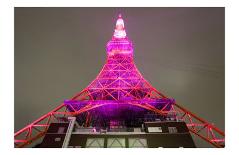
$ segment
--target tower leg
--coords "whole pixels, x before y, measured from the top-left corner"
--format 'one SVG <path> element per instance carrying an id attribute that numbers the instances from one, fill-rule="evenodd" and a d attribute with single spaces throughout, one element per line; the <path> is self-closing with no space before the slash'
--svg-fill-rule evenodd
<path id="1" fill-rule="evenodd" d="M 90 126 L 91 118 L 92 118 L 90 112 L 87 112 L 86 117 L 85 127 L 89 127 Z"/>

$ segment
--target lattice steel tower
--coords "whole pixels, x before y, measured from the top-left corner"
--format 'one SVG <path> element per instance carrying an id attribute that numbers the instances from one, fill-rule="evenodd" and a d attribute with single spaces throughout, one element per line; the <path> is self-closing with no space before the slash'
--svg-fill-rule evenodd
<path id="1" fill-rule="evenodd" d="M 77 116 L 77 121 L 86 127 L 91 125 L 96 126 L 102 126 L 103 123 L 107 127 L 107 122 L 101 122 L 105 120 L 109 121 L 122 119 L 129 125 L 136 121 L 136 125 L 142 123 L 142 117 L 147 113 L 156 114 L 162 121 L 173 118 L 176 121 L 182 121 L 186 123 L 189 130 L 208 142 L 217 147 L 224 147 L 224 133 L 214 126 L 206 121 L 198 117 L 184 108 L 176 104 L 175 100 L 167 97 L 161 93 L 155 88 L 141 75 L 134 62 L 134 55 L 133 44 L 127 36 L 123 19 L 120 14 L 117 20 L 112 39 L 106 44 L 107 59 L 105 64 L 95 80 L 94 80 L 84 89 L 69 100 L 65 100 L 63 104 L 19 131 L 15 133 L 15 147 L 24 147 L 45 134 L 49 126 L 53 122 L 62 121 L 62 118 L 69 116 Z"/>

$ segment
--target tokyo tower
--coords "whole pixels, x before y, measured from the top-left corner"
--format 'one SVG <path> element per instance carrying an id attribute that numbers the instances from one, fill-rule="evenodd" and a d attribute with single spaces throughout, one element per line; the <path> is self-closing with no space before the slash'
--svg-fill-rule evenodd
<path id="1" fill-rule="evenodd" d="M 107 59 L 102 69 L 95 79 L 84 89 L 70 99 L 64 101 L 61 105 L 15 133 L 14 138 L 15 147 L 30 147 L 37 140 L 44 138 L 39 147 L 196 147 L 190 134 L 194 134 L 200 138 L 216 147 L 225 147 L 224 136 L 226 135 L 220 129 L 199 117 L 183 107 L 177 104 L 175 100 L 164 95 L 151 85 L 142 75 L 137 68 L 134 62 L 134 51 L 133 44 L 127 36 L 123 18 L 120 14 L 117 19 L 112 39 L 106 44 Z"/>

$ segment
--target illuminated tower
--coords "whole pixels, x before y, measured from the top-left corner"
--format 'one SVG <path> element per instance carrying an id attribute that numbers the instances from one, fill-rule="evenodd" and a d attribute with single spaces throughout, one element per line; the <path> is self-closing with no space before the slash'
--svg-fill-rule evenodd
<path id="1" fill-rule="evenodd" d="M 153 99 L 157 99 L 166 98 L 148 83 L 143 77 L 138 70 L 134 62 L 134 55 L 133 44 L 128 38 L 125 29 L 124 22 L 120 14 L 116 23 L 116 24 L 113 36 L 111 40 L 107 43 L 106 47 L 107 55 L 107 59 L 105 64 L 99 74 L 94 81 L 87 86 L 81 93 L 75 96 L 72 100 L 84 100 L 97 101 L 102 100 L 123 101 L 127 100 L 127 102 L 131 100 L 140 100 L 147 99 L 147 101 Z"/>
<path id="2" fill-rule="evenodd" d="M 178 132 L 184 132 L 186 139 L 191 140 L 188 131 L 198 136 L 216 147 L 224 147 L 224 133 L 216 127 L 177 104 L 174 99 L 168 98 L 147 82 L 140 73 L 134 63 L 134 55 L 133 44 L 129 39 L 126 32 L 124 22 L 121 15 L 119 15 L 116 24 L 112 39 L 106 44 L 107 59 L 105 64 L 98 75 L 87 87 L 70 99 L 65 101 L 61 105 L 19 131 L 15 133 L 15 147 L 24 147 L 43 136 L 47 134 L 43 142 L 45 147 L 48 142 L 48 137 L 52 137 L 51 133 L 55 131 L 59 125 L 59 131 L 64 140 L 59 137 L 54 141 L 62 142 L 62 147 L 68 146 L 70 143 L 74 143 L 74 137 L 68 134 L 76 130 L 74 124 L 78 125 L 81 131 L 86 129 L 99 128 L 104 131 L 114 131 L 115 127 L 125 127 L 125 132 L 129 128 L 145 125 L 141 128 L 136 128 L 139 136 L 144 132 L 150 133 L 145 135 L 151 136 L 150 132 L 158 133 L 158 136 L 162 136 L 159 132 L 167 132 L 169 138 Z M 68 126 L 67 131 L 60 127 L 66 125 Z M 185 143 L 186 148 L 192 146 Z M 70 117 L 70 122 L 65 118 Z M 60 122 L 64 124 L 56 124 Z M 155 143 L 153 147 L 157 146 Z M 70 140 L 70 136 L 73 140 Z M 174 143 L 172 146 L 175 147 Z"/>
<path id="3" fill-rule="evenodd" d="M 119 119 L 121 119 L 121 123 L 132 124 L 143 123 L 138 121 L 137 118 L 142 119 L 143 115 L 149 111 L 144 109 L 148 109 L 160 113 L 166 117 L 167 113 L 171 110 L 174 100 L 167 98 L 150 85 L 139 72 L 134 62 L 134 56 L 133 43 L 129 39 L 126 34 L 124 22 L 120 14 L 116 22 L 116 24 L 112 39 L 106 44 L 107 59 L 105 64 L 95 80 L 92 81 L 85 89 L 70 100 L 65 101 L 65 104 L 71 112 L 80 110 L 84 106 L 97 106 L 99 108 L 89 111 L 88 116 L 80 115 L 78 118 L 79 123 L 83 123 L 84 117 L 93 118 L 96 126 L 102 125 L 102 121 L 105 120 L 104 125 L 109 124 L 113 119 L 119 123 Z M 89 119 L 87 119 L 85 126 L 89 126 Z M 124 114 L 128 112 L 128 116 Z"/>

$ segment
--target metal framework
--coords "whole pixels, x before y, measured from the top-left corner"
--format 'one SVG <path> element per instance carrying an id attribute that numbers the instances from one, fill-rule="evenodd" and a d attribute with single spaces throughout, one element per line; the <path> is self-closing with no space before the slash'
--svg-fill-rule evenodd
<path id="1" fill-rule="evenodd" d="M 218 128 L 192 113 L 188 110 L 175 103 L 174 99 L 167 98 L 167 97 L 158 91 L 145 80 L 138 70 L 134 63 L 133 54 L 133 43 L 127 38 L 122 17 L 119 15 L 113 37 L 107 44 L 106 51 L 107 49 L 107 61 L 98 75 L 89 85 L 78 94 L 76 94 L 73 98 L 62 103 L 59 107 L 44 115 L 24 128 L 15 133 L 14 138 L 15 147 L 25 147 L 44 135 L 49 127 L 50 123 L 55 122 L 62 121 L 62 118 L 69 116 L 76 116 L 83 113 L 86 113 L 86 121 L 85 126 L 88 126 L 92 117 L 91 110 L 107 105 L 113 106 L 122 104 L 129 105 L 146 109 L 160 115 L 174 115 L 178 120 L 186 122 L 188 127 L 191 132 L 216 147 L 224 147 L 224 133 Z M 156 105 L 160 104 L 160 108 Z"/>

